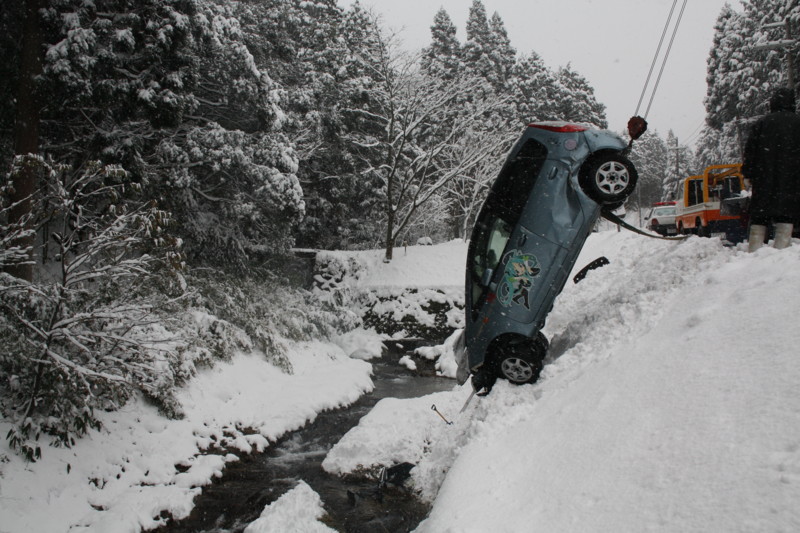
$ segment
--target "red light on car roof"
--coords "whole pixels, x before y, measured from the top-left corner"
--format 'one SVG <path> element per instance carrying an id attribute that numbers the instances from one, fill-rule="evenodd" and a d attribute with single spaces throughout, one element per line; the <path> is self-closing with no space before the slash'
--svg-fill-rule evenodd
<path id="1" fill-rule="evenodd" d="M 532 123 L 528 126 L 554 132 L 563 133 L 574 133 L 586 131 L 589 128 L 576 124 L 569 123 L 545 122 L 539 123 Z"/>
<path id="2" fill-rule="evenodd" d="M 662 206 L 669 206 L 676 205 L 676 201 L 667 201 L 663 202 L 657 202 L 652 204 L 653 207 Z"/>

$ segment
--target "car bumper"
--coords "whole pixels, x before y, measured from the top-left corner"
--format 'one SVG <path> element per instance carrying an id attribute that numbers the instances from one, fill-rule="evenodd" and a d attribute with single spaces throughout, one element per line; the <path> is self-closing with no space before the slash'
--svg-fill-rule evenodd
<path id="1" fill-rule="evenodd" d="M 674 224 L 668 224 L 664 225 L 660 225 L 652 226 L 649 229 L 652 231 L 664 236 L 675 235 L 677 234 L 677 226 Z"/>

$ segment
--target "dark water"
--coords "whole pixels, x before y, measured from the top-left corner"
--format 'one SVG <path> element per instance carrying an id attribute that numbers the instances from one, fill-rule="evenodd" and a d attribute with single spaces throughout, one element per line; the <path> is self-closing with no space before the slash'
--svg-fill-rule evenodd
<path id="1" fill-rule="evenodd" d="M 333 445 L 383 398 L 411 398 L 453 388 L 455 381 L 431 376 L 415 375 L 396 363 L 401 354 L 394 352 L 380 360 L 373 360 L 375 390 L 347 408 L 321 413 L 313 423 L 286 436 L 270 446 L 264 453 L 245 456 L 235 463 L 229 463 L 222 478 L 204 488 L 191 515 L 182 521 L 172 522 L 156 531 L 164 533 L 212 532 L 216 533 L 241 532 L 251 522 L 257 519 L 266 505 L 276 500 L 302 480 L 320 495 L 328 516 L 322 521 L 337 531 L 349 533 L 411 532 L 430 510 L 403 488 L 390 485 L 378 491 L 376 481 L 361 479 L 342 479 L 323 472 L 321 463 Z"/>

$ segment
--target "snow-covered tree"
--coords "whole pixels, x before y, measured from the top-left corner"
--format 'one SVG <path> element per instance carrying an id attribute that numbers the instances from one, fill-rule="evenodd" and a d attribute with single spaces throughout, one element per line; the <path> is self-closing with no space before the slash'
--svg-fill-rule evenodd
<path id="1" fill-rule="evenodd" d="M 664 140 L 660 138 L 657 132 L 647 132 L 636 141 L 630 154 L 630 158 L 637 170 L 639 177 L 635 194 L 629 198 L 628 203 L 632 205 L 636 205 L 639 209 L 643 209 L 655 202 L 665 199 L 664 194 L 665 183 L 669 174 L 668 170 L 669 162 L 669 148 Z"/>
<path id="2" fill-rule="evenodd" d="M 490 33 L 489 40 L 490 46 L 487 52 L 491 62 L 492 68 L 489 77 L 495 88 L 505 90 L 511 77 L 513 68 L 516 62 L 516 50 L 512 47 L 503 22 L 499 15 L 496 11 L 489 20 L 489 25 Z"/>
<path id="3" fill-rule="evenodd" d="M 237 5 L 211 0 L 148 0 L 132 3 L 122 0 L 52 0 L 42 12 L 42 35 L 46 47 L 40 86 L 44 104 L 42 111 L 42 151 L 57 160 L 77 167 L 91 159 L 124 166 L 131 180 L 143 184 L 145 193 L 173 213 L 188 253 L 194 260 L 242 265 L 251 249 L 267 247 L 279 252 L 291 242 L 291 228 L 303 213 L 302 193 L 296 176 L 297 158 L 283 131 L 285 117 L 281 87 L 256 64 L 237 16 Z M 13 50 L 14 42 L 0 37 L 1 48 Z"/>
<path id="4" fill-rule="evenodd" d="M 364 169 L 363 174 L 381 183 L 385 195 L 384 210 L 386 260 L 391 260 L 395 241 L 402 235 L 418 209 L 443 191 L 448 182 L 468 172 L 498 148 L 490 142 L 475 143 L 472 134 L 483 123 L 478 119 L 501 107 L 498 99 L 471 99 L 471 104 L 459 112 L 459 120 L 453 121 L 453 110 L 473 96 L 484 80 L 471 78 L 447 80 L 432 77 L 420 69 L 415 58 L 400 52 L 390 37 L 376 28 L 378 45 L 371 60 L 375 70 L 380 76 L 370 95 L 369 106 L 351 108 L 350 113 L 362 123 L 347 136 Z"/>
<path id="5" fill-rule="evenodd" d="M 560 117 L 556 110 L 557 100 L 553 98 L 557 90 L 557 82 L 554 74 L 546 65 L 538 54 L 532 51 L 529 55 L 523 56 L 516 62 L 510 82 L 510 90 L 517 109 L 517 114 L 522 122 L 528 122 L 540 120 L 555 120 Z"/>
<path id="6" fill-rule="evenodd" d="M 69 446 L 90 428 L 100 426 L 93 410 L 119 408 L 136 389 L 169 406 L 175 378 L 169 359 L 176 357 L 168 343 L 161 343 L 149 328 L 158 322 L 153 313 L 158 297 L 143 298 L 143 288 L 161 268 L 168 270 L 181 263 L 175 240 L 161 233 L 169 221 L 167 214 L 148 202 L 135 207 L 122 201 L 128 194 L 124 170 L 90 163 L 80 171 L 52 167 L 35 202 L 40 216 L 49 220 L 47 240 L 55 249 L 55 260 L 58 267 L 52 279 L 31 283 L 0 276 L 0 337 L 4 348 L 0 352 L 0 377 L 3 415 L 15 422 L 7 437 L 11 445 L 33 460 L 42 454 L 37 442 L 41 433 L 52 435 L 56 444 Z M 29 164 L 32 156 L 18 159 L 15 164 Z"/>
<path id="7" fill-rule="evenodd" d="M 786 2 L 782 0 L 747 0 L 742 2 L 742 11 L 736 11 L 728 5 L 724 6 L 716 22 L 714 38 L 707 62 L 707 94 L 705 99 L 707 131 L 700 138 L 697 149 L 699 159 L 706 162 L 729 163 L 741 160 L 741 150 L 747 137 L 749 125 L 755 118 L 767 112 L 769 98 L 775 89 L 786 84 L 788 80 L 787 54 L 794 53 L 794 79 L 800 77 L 800 52 L 795 48 L 787 47 L 782 49 L 760 50 L 757 46 L 767 42 L 784 40 L 786 36 L 784 22 L 795 24 L 800 17 L 797 2 Z"/>
<path id="8" fill-rule="evenodd" d="M 556 76 L 557 82 L 555 86 L 556 94 L 550 96 L 555 103 L 554 112 L 560 120 L 565 120 L 589 123 L 601 128 L 608 128 L 605 113 L 605 106 L 597 101 L 594 95 L 594 90 L 585 78 L 568 65 L 558 70 Z"/>
<path id="9" fill-rule="evenodd" d="M 459 76 L 463 69 L 461 57 L 461 45 L 456 36 L 457 30 L 447 12 L 442 8 L 436 13 L 431 30 L 431 44 L 422 50 L 421 67 L 425 72 L 434 77 L 446 80 L 452 80 Z"/>
<path id="10" fill-rule="evenodd" d="M 469 13 L 466 25 L 466 42 L 462 48 L 465 63 L 468 67 L 477 71 L 488 78 L 489 74 L 491 62 L 489 56 L 492 44 L 492 34 L 487 17 L 485 6 L 480 0 L 473 0 Z"/>
<path id="11" fill-rule="evenodd" d="M 695 152 L 696 168 L 699 170 L 711 165 L 736 163 L 742 161 L 743 138 L 746 134 L 746 123 L 738 121 L 723 124 L 722 129 L 718 130 L 705 125 L 699 135 Z"/>

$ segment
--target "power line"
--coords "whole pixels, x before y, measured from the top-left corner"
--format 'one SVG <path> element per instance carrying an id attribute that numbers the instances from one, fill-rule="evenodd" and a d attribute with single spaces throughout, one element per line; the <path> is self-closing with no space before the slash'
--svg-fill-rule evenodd
<path id="1" fill-rule="evenodd" d="M 674 0 L 665 24 L 655 53 L 645 82 L 635 111 L 633 116 L 637 116 L 648 86 L 654 68 L 664 40 L 667 31 L 672 18 L 673 13 L 678 0 Z"/>
<path id="2" fill-rule="evenodd" d="M 670 42 L 664 56 L 659 74 L 654 86 L 649 103 L 644 115 L 645 119 L 649 112 L 651 106 L 662 75 L 674 41 L 678 29 L 688 0 L 684 0 L 682 6 L 681 10 L 676 21 L 670 41 Z"/>

